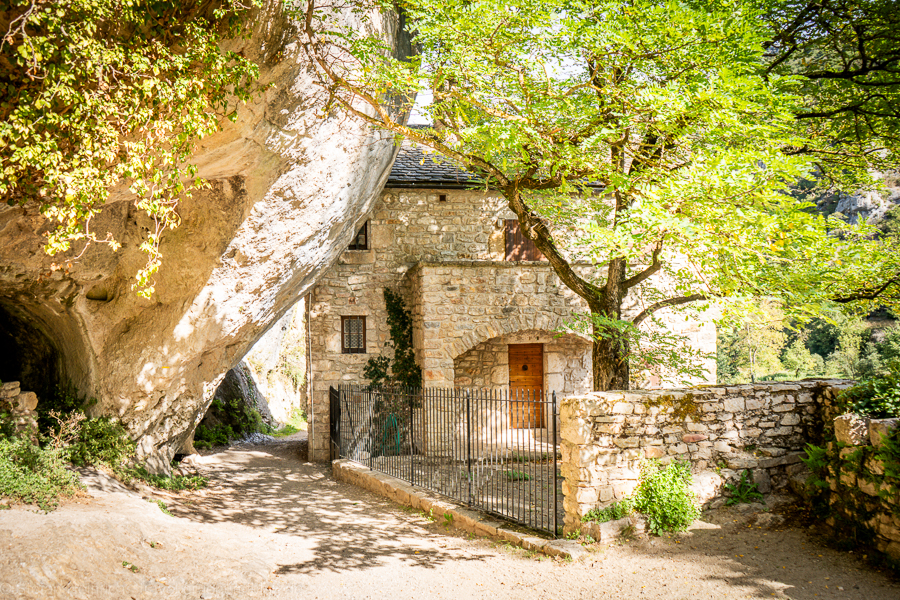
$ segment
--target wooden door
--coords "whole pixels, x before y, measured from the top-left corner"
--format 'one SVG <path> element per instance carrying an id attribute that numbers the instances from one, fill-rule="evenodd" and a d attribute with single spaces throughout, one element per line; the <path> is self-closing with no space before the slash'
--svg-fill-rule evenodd
<path id="1" fill-rule="evenodd" d="M 544 428 L 543 394 L 544 383 L 543 376 L 543 344 L 510 344 L 508 347 L 509 363 L 510 413 L 510 427 L 522 429 Z"/>

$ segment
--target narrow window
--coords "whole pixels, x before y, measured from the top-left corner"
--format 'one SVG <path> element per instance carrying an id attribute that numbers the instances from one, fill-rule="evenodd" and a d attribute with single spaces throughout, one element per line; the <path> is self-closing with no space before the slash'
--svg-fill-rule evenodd
<path id="1" fill-rule="evenodd" d="M 447 197 L 445 194 L 441 194 L 438 198 L 439 202 L 445 202 L 447 201 Z"/>
<path id="2" fill-rule="evenodd" d="M 362 226 L 351 243 L 348 247 L 349 250 L 368 250 L 368 237 L 367 232 L 368 220 Z"/>
<path id="3" fill-rule="evenodd" d="M 341 323 L 342 353 L 365 353 L 366 349 L 366 337 L 365 316 L 341 316 Z"/>
<path id="4" fill-rule="evenodd" d="M 505 221 L 506 251 L 505 261 L 536 261 L 545 260 L 544 256 L 536 247 L 533 241 L 525 237 L 521 231 L 517 219 L 509 219 Z"/>

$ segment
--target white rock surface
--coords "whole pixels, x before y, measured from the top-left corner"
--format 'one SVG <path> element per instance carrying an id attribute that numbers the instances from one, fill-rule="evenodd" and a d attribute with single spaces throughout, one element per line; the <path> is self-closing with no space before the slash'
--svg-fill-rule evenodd
<path id="1" fill-rule="evenodd" d="M 91 228 L 101 235 L 109 230 L 124 246 L 116 253 L 99 244 L 80 256 L 47 257 L 41 246 L 49 225 L 33 205 L 0 208 L 0 334 L 33 351 L 29 377 L 51 380 L 53 370 L 99 401 L 90 411 L 120 417 L 153 471 L 162 472 L 202 416 L 221 377 L 242 358 L 255 341 L 292 306 L 348 244 L 357 228 L 357 220 L 369 209 L 390 168 L 395 151 L 392 139 L 338 113 L 320 119 L 313 108 L 319 89 L 312 85 L 303 50 L 295 40 L 294 25 L 281 13 L 281 0 L 267 0 L 254 21 L 252 38 L 227 43 L 261 65 L 261 84 L 273 84 L 260 98 L 240 109 L 238 120 L 202 142 L 193 159 L 212 187 L 180 205 L 182 225 L 162 238 L 163 263 L 152 300 L 141 300 L 129 287 L 145 259 L 138 247 L 150 221 L 134 207 L 125 189 L 116 190 Z M 391 40 L 400 39 L 395 22 L 374 20 L 374 27 Z M 23 371 L 23 388 L 42 391 L 29 384 Z M 51 263 L 63 264 L 64 269 L 52 270 Z"/>

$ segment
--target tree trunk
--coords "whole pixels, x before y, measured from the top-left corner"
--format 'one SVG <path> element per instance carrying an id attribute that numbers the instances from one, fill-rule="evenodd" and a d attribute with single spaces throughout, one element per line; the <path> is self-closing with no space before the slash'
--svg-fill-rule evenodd
<path id="1" fill-rule="evenodd" d="M 627 338 L 619 336 L 615 331 L 604 330 L 595 323 L 593 331 L 592 364 L 594 391 L 623 390 L 629 389 L 629 342 Z M 627 266 L 623 259 L 613 259 L 607 266 L 607 282 L 601 295 L 593 300 L 587 299 L 591 312 L 616 320 L 621 319 L 621 308 L 624 295 L 623 283 Z"/>
<path id="2" fill-rule="evenodd" d="M 629 362 L 627 356 L 627 347 L 622 340 L 609 339 L 609 337 L 597 338 L 596 331 L 592 349 L 593 385 L 594 391 L 622 390 L 629 390 Z"/>

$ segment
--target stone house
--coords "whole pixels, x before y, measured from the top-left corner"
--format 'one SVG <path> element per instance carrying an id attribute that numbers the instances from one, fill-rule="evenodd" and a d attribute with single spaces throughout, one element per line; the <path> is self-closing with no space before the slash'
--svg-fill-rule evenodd
<path id="1" fill-rule="evenodd" d="M 329 459 L 329 387 L 344 383 L 364 383 L 363 369 L 368 359 L 383 354 L 389 335 L 383 289 L 390 288 L 401 293 L 413 318 L 415 357 L 423 372 L 423 385 L 430 387 L 526 388 L 562 396 L 585 393 L 591 390 L 591 342 L 573 333 L 560 334 L 575 313 L 587 313 L 586 303 L 559 281 L 549 264 L 519 231 L 517 219 L 497 192 L 477 188 L 467 173 L 445 163 L 438 163 L 413 145 L 402 146 L 384 188 L 370 213 L 358 225 L 358 235 L 332 268 L 323 274 L 309 295 L 310 458 L 317 461 Z M 696 348 L 715 348 L 715 330 L 711 323 L 680 323 Z M 587 271 L 593 267 L 585 263 L 576 268 Z M 715 382 L 714 363 L 710 372 Z"/>

